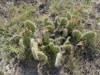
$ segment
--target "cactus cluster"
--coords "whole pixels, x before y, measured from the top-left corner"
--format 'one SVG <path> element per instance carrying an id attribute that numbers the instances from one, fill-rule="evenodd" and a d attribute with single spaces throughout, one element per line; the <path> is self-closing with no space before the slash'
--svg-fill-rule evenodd
<path id="1" fill-rule="evenodd" d="M 61 62 L 63 58 L 63 56 L 69 49 L 70 53 L 70 56 L 73 57 L 74 53 L 74 49 L 77 49 L 74 47 L 78 47 L 77 46 L 80 42 L 84 42 L 85 40 L 89 40 L 95 37 L 95 33 L 93 32 L 87 32 L 83 34 L 78 30 L 76 30 L 76 28 L 78 21 L 76 18 L 72 18 L 72 16 L 68 13 L 67 12 L 67 17 L 65 18 L 61 18 L 57 23 L 57 25 L 54 24 L 48 21 L 47 21 L 43 24 L 46 25 L 42 28 L 45 30 L 42 30 L 42 38 L 41 36 L 42 41 L 41 42 L 43 43 L 39 44 L 39 42 L 37 40 L 39 39 L 33 36 L 35 36 L 34 33 L 36 32 L 36 28 L 34 24 L 30 21 L 26 21 L 25 24 L 25 29 L 23 34 L 22 37 L 21 41 L 23 41 L 24 48 L 29 49 L 32 53 L 35 60 L 36 58 L 36 60 L 44 62 L 44 64 L 48 63 L 49 64 L 53 63 L 53 65 L 55 65 L 57 67 L 61 65 Z"/>

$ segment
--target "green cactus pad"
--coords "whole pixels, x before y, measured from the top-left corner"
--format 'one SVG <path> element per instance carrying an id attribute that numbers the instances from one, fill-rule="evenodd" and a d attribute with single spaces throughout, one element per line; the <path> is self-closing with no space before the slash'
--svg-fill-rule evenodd
<path id="1" fill-rule="evenodd" d="M 70 44 L 68 45 L 63 45 L 62 48 L 64 48 L 66 50 L 70 50 L 74 47 Z"/>
<path id="2" fill-rule="evenodd" d="M 31 47 L 30 46 L 30 39 L 32 35 L 33 34 L 29 31 L 27 31 L 24 33 L 23 40 L 23 45 L 27 48 Z"/>
<path id="3" fill-rule="evenodd" d="M 61 65 L 62 54 L 60 52 L 58 53 L 57 54 L 55 62 L 55 66 L 57 67 Z"/>
<path id="4" fill-rule="evenodd" d="M 77 41 L 80 40 L 81 36 L 81 35 L 80 31 L 76 30 L 75 29 L 72 33 L 72 37 Z"/>
<path id="5" fill-rule="evenodd" d="M 71 37 L 68 37 L 66 41 L 64 42 L 65 46 L 66 44 L 70 44 L 70 41 Z"/>
<path id="6" fill-rule="evenodd" d="M 36 51 L 34 47 L 31 48 L 32 54 L 35 60 L 38 60 L 37 49 Z"/>
<path id="7" fill-rule="evenodd" d="M 23 37 L 23 43 L 25 47 L 26 48 L 30 48 L 30 38 L 28 37 Z"/>
<path id="8" fill-rule="evenodd" d="M 60 50 L 61 49 L 57 46 L 56 46 L 52 43 L 50 43 L 49 46 L 50 50 L 55 54 L 57 54 Z"/>
<path id="9" fill-rule="evenodd" d="M 44 61 L 44 64 L 46 64 L 48 59 L 46 55 L 41 51 L 37 51 L 38 59 L 38 60 L 43 61 Z"/>
<path id="10" fill-rule="evenodd" d="M 44 39 L 48 39 L 49 37 L 48 32 L 43 32 L 43 37 Z"/>
<path id="11" fill-rule="evenodd" d="M 49 38 L 49 36 L 48 32 L 43 32 L 43 39 L 46 44 L 48 44 L 53 41 L 53 40 Z"/>
<path id="12" fill-rule="evenodd" d="M 53 50 L 55 54 L 59 52 L 60 50 L 61 49 L 57 46 L 54 46 L 54 49 Z"/>
<path id="13" fill-rule="evenodd" d="M 46 42 L 46 44 L 49 44 L 50 42 L 54 42 L 53 41 L 50 37 Z"/>
<path id="14" fill-rule="evenodd" d="M 56 39 L 55 42 L 55 44 L 60 45 L 61 43 L 62 42 L 58 39 Z"/>
<path id="15" fill-rule="evenodd" d="M 39 51 L 38 44 L 34 39 L 31 39 L 30 44 L 31 49 L 33 57 L 35 58 L 33 59 L 38 59 L 37 51 Z"/>
<path id="16" fill-rule="evenodd" d="M 67 20 L 63 18 L 62 20 L 61 18 L 60 26 L 66 26 L 67 24 Z"/>
<path id="17" fill-rule="evenodd" d="M 70 20 L 73 18 L 71 16 L 68 12 L 67 14 L 67 19 Z"/>
<path id="18" fill-rule="evenodd" d="M 44 42 L 48 42 L 47 41 L 49 38 L 48 32 L 43 32 L 43 36 Z"/>
<path id="19" fill-rule="evenodd" d="M 45 25 L 46 26 L 51 25 L 49 26 L 53 26 L 54 25 L 50 22 L 46 22 Z"/>
<path id="20" fill-rule="evenodd" d="M 25 26 L 30 28 L 33 33 L 35 32 L 35 27 L 31 21 L 30 20 L 26 20 L 28 21 L 25 21 Z"/>
<path id="21" fill-rule="evenodd" d="M 88 32 L 84 34 L 83 35 L 81 38 L 81 40 L 89 40 L 95 37 L 95 33 L 93 32 Z"/>
<path id="22" fill-rule="evenodd" d="M 43 45 L 39 48 L 42 50 L 45 50 L 46 48 L 47 47 Z"/>
<path id="23" fill-rule="evenodd" d="M 64 39 L 64 37 L 58 37 L 60 38 L 56 38 L 55 41 L 56 44 L 59 45 L 62 43 L 62 39 Z"/>
<path id="24" fill-rule="evenodd" d="M 32 36 L 32 32 L 31 31 L 27 31 L 24 33 L 24 37 L 28 37 L 31 38 Z"/>
<path id="25" fill-rule="evenodd" d="M 49 25 L 44 27 L 48 29 L 48 32 L 53 32 L 54 30 L 54 26 Z"/>
<path id="26" fill-rule="evenodd" d="M 69 33 L 70 32 L 75 28 L 75 24 L 74 23 L 70 23 L 67 25 L 67 29 Z"/>
<path id="27" fill-rule="evenodd" d="M 38 42 L 34 40 L 36 39 L 32 38 L 30 40 L 30 47 L 32 47 L 36 48 L 37 51 L 38 49 L 37 50 L 38 47 Z"/>
<path id="28" fill-rule="evenodd" d="M 62 37 L 66 37 L 68 34 L 68 33 L 67 29 L 64 29 L 63 32 Z"/>

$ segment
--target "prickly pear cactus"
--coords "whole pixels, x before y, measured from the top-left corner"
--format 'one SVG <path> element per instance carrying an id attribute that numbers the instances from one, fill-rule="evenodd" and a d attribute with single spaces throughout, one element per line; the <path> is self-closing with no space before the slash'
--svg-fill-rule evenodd
<path id="1" fill-rule="evenodd" d="M 64 48 L 66 50 L 70 50 L 74 47 L 70 44 L 66 45 L 63 45 L 62 48 Z"/>
<path id="2" fill-rule="evenodd" d="M 32 32 L 30 31 L 26 31 L 23 36 L 23 43 L 26 48 L 30 48 L 30 39 L 32 35 Z"/>
<path id="3" fill-rule="evenodd" d="M 33 59 L 38 59 L 37 51 L 39 51 L 38 44 L 35 40 L 36 39 L 31 39 L 30 45 L 33 57 L 35 58 Z"/>
<path id="4" fill-rule="evenodd" d="M 79 41 L 81 37 L 81 35 L 80 31 L 76 30 L 75 29 L 72 33 L 72 37 L 76 40 Z"/>
<path id="5" fill-rule="evenodd" d="M 67 19 L 70 20 L 72 19 L 72 17 L 70 13 L 67 13 Z"/>
<path id="6" fill-rule="evenodd" d="M 57 53 L 57 54 L 55 62 L 55 66 L 57 67 L 61 65 L 62 55 L 62 53 L 61 52 Z"/>
<path id="7" fill-rule="evenodd" d="M 67 29 L 64 29 L 63 32 L 62 37 L 67 37 L 68 36 L 68 32 Z"/>
<path id="8" fill-rule="evenodd" d="M 47 29 L 48 32 L 53 32 L 54 31 L 54 27 L 52 25 L 48 25 L 46 26 L 45 27 L 45 31 Z"/>
<path id="9" fill-rule="evenodd" d="M 30 29 L 32 32 L 33 34 L 35 31 L 35 27 L 33 23 L 29 20 L 26 20 L 28 21 L 24 21 L 26 22 L 24 23 L 26 28 L 30 28 Z"/>
<path id="10" fill-rule="evenodd" d="M 67 21 L 64 17 L 62 20 L 61 18 L 60 26 L 66 26 L 67 25 Z"/>
<path id="11" fill-rule="evenodd" d="M 43 64 L 46 64 L 48 59 L 46 55 L 41 51 L 37 51 L 38 60 L 41 61 L 43 61 Z"/>
<path id="12" fill-rule="evenodd" d="M 55 46 L 52 42 L 50 45 L 49 43 L 49 48 L 53 54 L 57 54 L 60 50 L 61 49 L 57 46 Z"/>
<path id="13" fill-rule="evenodd" d="M 55 65 L 57 67 L 61 65 L 61 60 L 64 59 L 63 56 L 64 55 L 68 52 L 65 51 L 69 51 L 69 57 L 74 58 L 75 58 L 74 55 L 77 48 L 77 46 L 79 46 L 81 42 L 83 42 L 87 40 L 89 40 L 95 37 L 95 33 L 94 32 L 90 32 L 84 33 L 82 36 L 82 32 L 81 32 L 76 28 L 78 20 L 76 18 L 72 18 L 72 17 L 68 12 L 67 14 L 67 18 L 62 18 L 54 22 L 57 22 L 53 24 L 53 23 L 48 22 L 48 20 L 46 20 L 44 24 L 46 26 L 42 27 L 43 30 L 41 32 L 42 33 L 41 40 L 42 43 L 40 44 L 37 39 L 39 39 L 33 34 L 37 32 L 40 33 L 34 28 L 36 28 L 34 24 L 30 21 L 29 20 L 24 23 L 26 28 L 25 29 L 24 34 L 22 36 L 23 44 L 25 48 L 30 50 L 35 60 L 37 60 L 41 62 L 43 61 L 45 65 L 46 63 L 50 65 L 50 63 L 53 67 Z M 53 62 L 53 66 L 52 64 Z"/>
<path id="14" fill-rule="evenodd" d="M 81 38 L 81 40 L 89 40 L 95 37 L 95 33 L 93 32 L 88 32 L 84 34 L 83 34 Z"/>

